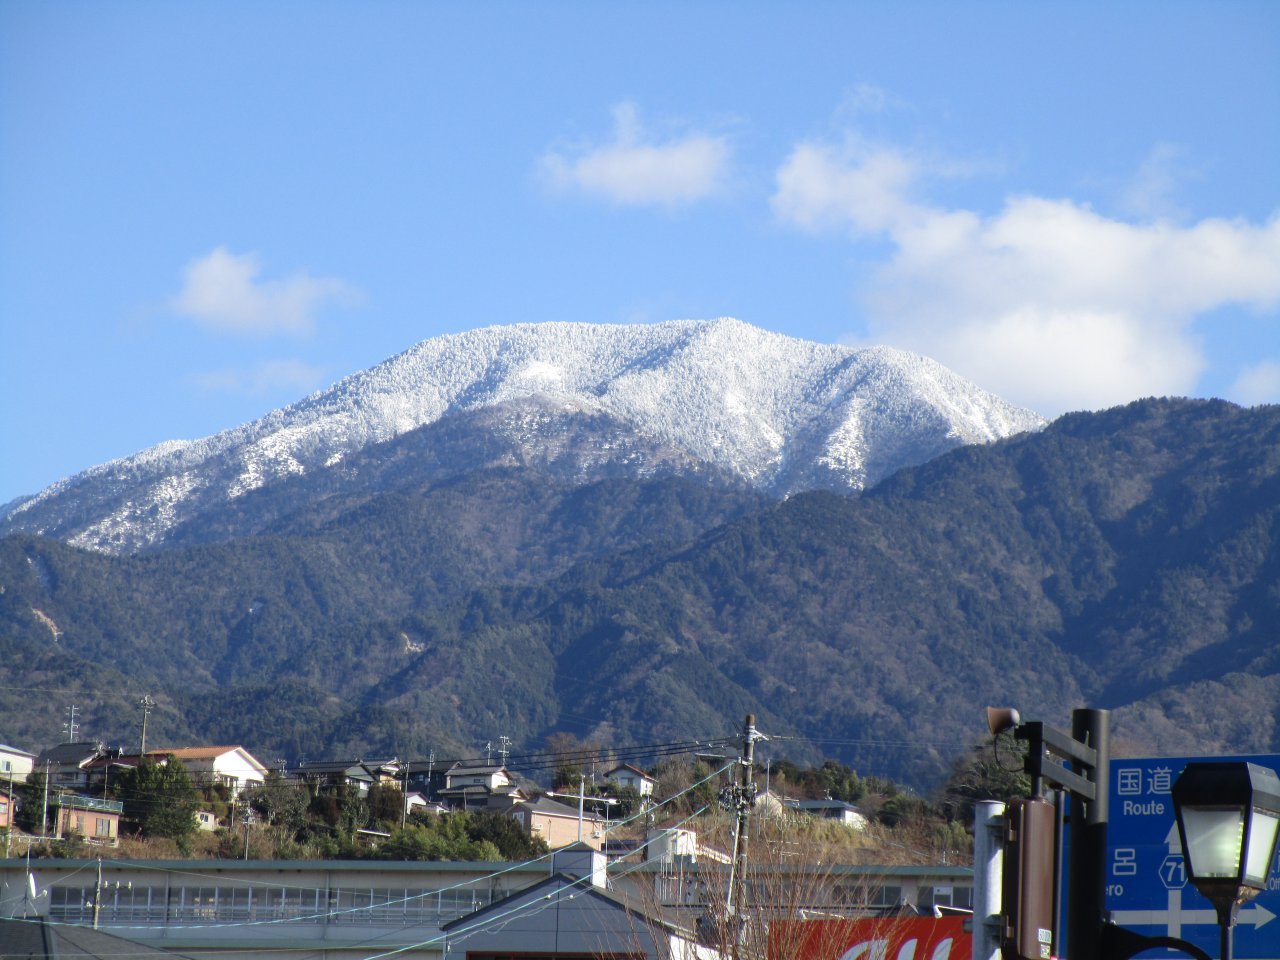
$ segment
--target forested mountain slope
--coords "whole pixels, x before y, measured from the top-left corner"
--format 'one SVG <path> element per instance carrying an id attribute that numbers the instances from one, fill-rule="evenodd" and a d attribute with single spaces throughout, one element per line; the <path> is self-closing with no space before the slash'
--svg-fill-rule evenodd
<path id="1" fill-rule="evenodd" d="M 626 743 L 729 733 L 750 710 L 766 731 L 871 771 L 926 785 L 982 730 L 982 705 L 1019 705 L 1025 715 L 1062 723 L 1075 705 L 1112 707 L 1119 744 L 1180 751 L 1280 749 L 1280 407 L 1243 409 L 1217 401 L 1149 401 L 1105 412 L 1065 416 L 1042 432 L 949 453 L 889 478 L 858 497 L 813 492 L 770 504 L 735 486 L 682 477 L 605 481 L 588 488 L 558 486 L 532 466 L 468 474 L 435 488 L 360 498 L 350 508 L 248 539 L 115 559 L 28 537 L 0 540 L 0 609 L 8 718 L 19 742 L 55 739 L 60 708 L 74 699 L 86 714 L 87 732 L 122 740 L 137 726 L 128 698 L 151 691 L 169 735 L 239 741 L 268 755 L 468 748 L 503 733 L 531 745 L 558 728 Z"/>

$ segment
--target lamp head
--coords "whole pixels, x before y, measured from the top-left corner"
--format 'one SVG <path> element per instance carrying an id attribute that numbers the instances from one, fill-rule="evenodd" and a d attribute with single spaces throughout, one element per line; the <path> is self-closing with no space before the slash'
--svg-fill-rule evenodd
<path id="1" fill-rule="evenodd" d="M 1227 916 L 1236 906 L 1266 888 L 1280 832 L 1280 780 L 1272 770 L 1248 762 L 1195 762 L 1188 764 L 1173 786 L 1172 796 L 1189 879 L 1219 910 L 1220 916 Z"/>
<path id="2" fill-rule="evenodd" d="M 987 706 L 986 713 L 988 728 L 993 737 L 1021 725 L 1020 712 L 1014 708 L 999 708 Z"/>

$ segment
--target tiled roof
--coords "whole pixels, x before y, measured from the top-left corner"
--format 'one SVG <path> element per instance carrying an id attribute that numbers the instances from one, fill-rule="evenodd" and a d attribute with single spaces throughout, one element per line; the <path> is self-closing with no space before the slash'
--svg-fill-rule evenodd
<path id="1" fill-rule="evenodd" d="M 46 762 L 57 764 L 72 763 L 81 763 L 104 752 L 104 746 L 99 742 L 66 742 L 40 752 L 37 760 L 42 764 Z"/>
<path id="2" fill-rule="evenodd" d="M 147 751 L 147 756 L 153 757 L 158 756 L 173 756 L 180 760 L 197 759 L 215 759 L 227 753 L 242 749 L 238 744 L 230 746 L 213 746 L 154 749 Z"/>
<path id="3" fill-rule="evenodd" d="M 620 771 L 626 771 L 648 780 L 656 782 L 656 778 L 648 774 L 644 771 L 636 767 L 626 763 L 622 763 L 607 772 L 606 776 L 609 776 Z"/>
<path id="4" fill-rule="evenodd" d="M 518 808 L 546 815 L 557 816 L 575 819 L 580 815 L 577 807 L 572 807 L 544 797 L 540 797 L 535 800 L 526 801 L 517 805 Z M 591 811 L 584 809 L 583 814 L 583 820 L 602 820 L 599 816 Z"/>

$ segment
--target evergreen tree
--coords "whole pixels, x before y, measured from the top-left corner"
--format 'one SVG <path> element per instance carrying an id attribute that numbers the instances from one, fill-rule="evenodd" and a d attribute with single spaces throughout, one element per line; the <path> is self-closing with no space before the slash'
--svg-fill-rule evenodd
<path id="1" fill-rule="evenodd" d="M 15 818 L 16 825 L 29 833 L 36 833 L 40 831 L 45 797 L 46 773 L 41 769 L 36 769 L 28 775 L 26 782 L 17 786 L 15 792 L 18 802 Z"/>
<path id="2" fill-rule="evenodd" d="M 195 817 L 196 795 L 191 779 L 184 765 L 177 758 L 170 756 L 166 762 L 158 763 L 149 757 L 144 757 L 136 767 L 123 773 L 118 783 L 118 794 L 124 805 L 123 817 L 148 837 L 166 837 L 183 843 L 197 828 Z"/>

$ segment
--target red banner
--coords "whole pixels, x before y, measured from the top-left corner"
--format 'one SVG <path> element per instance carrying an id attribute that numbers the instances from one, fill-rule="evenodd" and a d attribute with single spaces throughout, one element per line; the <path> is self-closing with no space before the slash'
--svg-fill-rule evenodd
<path id="1" fill-rule="evenodd" d="M 971 935 L 964 930 L 965 918 L 956 916 L 939 918 L 830 919 L 776 921 L 769 926 L 769 960 L 971 960 L 972 948 Z"/>

